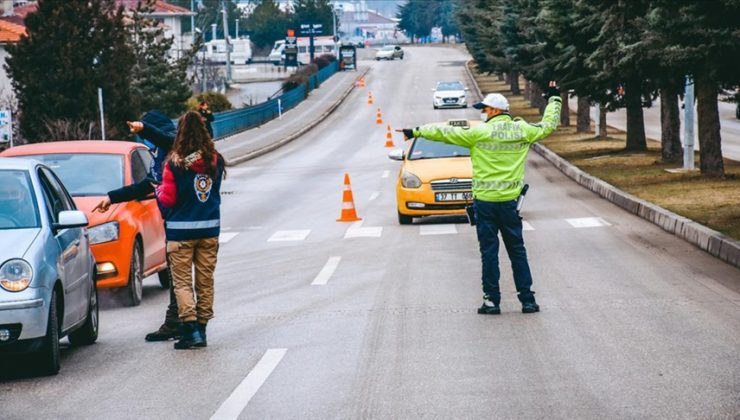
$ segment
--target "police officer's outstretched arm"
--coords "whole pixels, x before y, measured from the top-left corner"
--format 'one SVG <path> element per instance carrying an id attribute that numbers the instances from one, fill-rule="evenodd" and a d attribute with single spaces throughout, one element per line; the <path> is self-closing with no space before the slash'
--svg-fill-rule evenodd
<path id="1" fill-rule="evenodd" d="M 429 124 L 419 127 L 413 130 L 415 136 L 423 137 L 427 139 L 470 148 L 474 147 L 477 142 L 483 140 L 490 134 L 486 129 L 484 125 L 469 128 L 455 127 L 444 125 Z"/>
<path id="2" fill-rule="evenodd" d="M 554 96 L 550 97 L 542 119 L 539 123 L 534 124 L 530 123 L 521 123 L 525 134 L 526 141 L 533 143 L 538 141 L 546 137 L 556 129 L 559 123 L 562 104 L 560 97 Z"/>

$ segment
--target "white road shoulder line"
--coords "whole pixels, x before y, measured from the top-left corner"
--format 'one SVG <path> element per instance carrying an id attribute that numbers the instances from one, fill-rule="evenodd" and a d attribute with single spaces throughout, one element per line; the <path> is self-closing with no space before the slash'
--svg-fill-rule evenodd
<path id="1" fill-rule="evenodd" d="M 599 217 L 587 217 L 585 218 L 571 218 L 566 220 L 570 225 L 576 228 L 586 228 L 593 227 L 610 226 L 610 224 L 603 219 Z"/>
<path id="2" fill-rule="evenodd" d="M 429 235 L 434 235 L 457 234 L 458 232 L 456 226 L 453 224 L 439 224 L 437 225 L 420 225 L 420 229 L 419 233 L 424 236 Z"/>
<path id="3" fill-rule="evenodd" d="M 281 349 L 271 349 L 267 350 L 261 359 L 248 375 L 222 404 L 216 412 L 211 416 L 211 420 L 228 420 L 237 419 L 240 414 L 252 398 L 264 383 L 272 372 L 277 366 L 288 350 L 283 348 Z"/>
<path id="4" fill-rule="evenodd" d="M 221 244 L 225 244 L 227 243 L 239 234 L 239 232 L 221 232 L 219 236 L 219 243 Z"/>
<path id="5" fill-rule="evenodd" d="M 526 221 L 522 221 L 523 229 L 525 231 L 532 231 L 536 229 L 531 225 L 531 224 Z"/>
<path id="6" fill-rule="evenodd" d="M 342 258 L 338 256 L 330 257 L 324 266 L 316 277 L 310 285 L 326 285 L 329 280 L 336 270 Z"/>
<path id="7" fill-rule="evenodd" d="M 371 194 L 369 198 L 369 201 L 373 201 L 379 197 L 380 193 L 376 191 Z"/>
<path id="8" fill-rule="evenodd" d="M 312 230 L 285 230 L 275 232 L 268 240 L 268 242 L 276 242 L 297 241 L 301 241 L 305 240 L 308 236 Z"/>

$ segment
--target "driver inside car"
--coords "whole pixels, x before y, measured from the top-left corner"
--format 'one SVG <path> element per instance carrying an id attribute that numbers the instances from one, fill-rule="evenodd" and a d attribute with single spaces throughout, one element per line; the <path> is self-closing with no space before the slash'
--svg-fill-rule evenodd
<path id="1" fill-rule="evenodd" d="M 18 178 L 14 176 L 8 176 L 0 182 L 0 228 L 15 228 L 30 227 L 35 225 L 34 219 L 34 212 L 31 205 L 28 190 Z"/>

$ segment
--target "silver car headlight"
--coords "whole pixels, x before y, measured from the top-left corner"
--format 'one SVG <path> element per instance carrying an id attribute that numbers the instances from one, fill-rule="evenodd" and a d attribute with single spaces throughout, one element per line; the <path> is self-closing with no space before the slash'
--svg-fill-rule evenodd
<path id="1" fill-rule="evenodd" d="M 88 229 L 89 240 L 91 245 L 113 241 L 118 240 L 120 230 L 119 223 L 115 221 L 94 226 Z"/>
<path id="2" fill-rule="evenodd" d="M 405 170 L 402 174 L 402 186 L 406 188 L 417 188 L 421 187 L 422 183 L 419 177 L 412 173 Z"/>
<path id="3" fill-rule="evenodd" d="M 13 259 L 5 262 L 0 269 L 0 286 L 4 289 L 11 292 L 19 292 L 25 290 L 31 283 L 33 276 L 33 271 L 31 265 L 23 259 Z"/>

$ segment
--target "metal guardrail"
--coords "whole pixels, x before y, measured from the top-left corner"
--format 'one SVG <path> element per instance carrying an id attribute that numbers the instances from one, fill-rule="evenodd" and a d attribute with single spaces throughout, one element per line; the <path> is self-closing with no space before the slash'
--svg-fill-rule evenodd
<path id="1" fill-rule="evenodd" d="M 323 69 L 310 76 L 307 84 L 293 89 L 265 102 L 250 107 L 234 110 L 215 113 L 215 119 L 212 124 L 215 140 L 219 140 L 227 136 L 261 125 L 278 117 L 281 113 L 295 107 L 307 97 L 309 92 L 317 88 L 330 77 L 338 71 L 338 62 L 335 61 Z"/>

